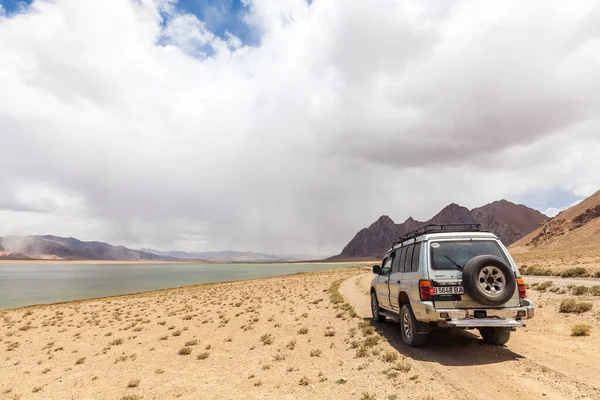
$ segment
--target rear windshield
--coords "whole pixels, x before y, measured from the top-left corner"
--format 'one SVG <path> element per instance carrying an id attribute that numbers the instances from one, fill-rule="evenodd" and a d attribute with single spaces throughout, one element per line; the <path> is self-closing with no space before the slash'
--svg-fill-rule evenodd
<path id="1" fill-rule="evenodd" d="M 508 264 L 506 257 L 497 242 L 489 240 L 483 241 L 476 241 L 464 240 L 462 241 L 445 241 L 433 242 L 430 244 L 431 254 L 431 268 L 439 270 L 451 269 L 455 271 L 456 267 L 446 256 L 447 256 L 463 267 L 473 257 L 481 255 L 492 255 L 500 258 Z"/>

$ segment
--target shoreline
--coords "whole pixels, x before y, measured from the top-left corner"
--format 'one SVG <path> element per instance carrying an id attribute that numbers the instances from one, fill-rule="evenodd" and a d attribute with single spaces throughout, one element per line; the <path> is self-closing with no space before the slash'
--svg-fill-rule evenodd
<path id="1" fill-rule="evenodd" d="M 118 299 L 125 297 L 134 297 L 144 295 L 158 294 L 169 291 L 174 291 L 190 289 L 206 286 L 233 283 L 248 282 L 300 275 L 313 273 L 319 271 L 308 271 L 304 272 L 294 272 L 287 274 L 253 278 L 243 279 L 224 280 L 220 281 L 199 283 L 142 291 L 104 296 L 92 297 L 45 303 L 38 303 L 16 307 L 4 308 L 0 308 L 0 313 L 11 311 L 15 311 L 32 308 L 36 308 L 48 306 L 65 305 L 101 300 Z M 357 264 L 342 269 L 366 268 L 364 265 Z M 349 264 L 347 263 L 329 263 L 332 264 Z"/>
<path id="2" fill-rule="evenodd" d="M 328 261 L 324 260 L 308 261 L 288 261 L 274 262 L 252 261 L 192 261 L 167 261 L 145 260 L 125 261 L 127 260 L 59 260 L 51 259 L 45 260 L 41 259 L 31 260 L 10 260 L 2 259 L 0 264 L 88 264 L 92 265 L 99 264 L 131 265 L 142 264 L 213 264 L 217 265 L 221 264 L 260 265 L 267 265 L 272 264 L 276 265 L 285 264 L 329 264 L 333 265 L 346 264 L 367 264 L 376 263 L 379 261 L 354 261 L 350 260 L 346 261 Z"/>

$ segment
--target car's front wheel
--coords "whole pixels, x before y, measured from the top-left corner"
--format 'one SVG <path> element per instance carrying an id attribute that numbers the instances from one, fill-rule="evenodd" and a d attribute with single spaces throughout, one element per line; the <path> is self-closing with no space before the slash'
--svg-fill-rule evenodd
<path id="1" fill-rule="evenodd" d="M 511 332 L 510 329 L 504 328 L 481 328 L 479 330 L 484 342 L 491 345 L 504 345 L 509 341 Z"/>
<path id="2" fill-rule="evenodd" d="M 372 317 L 375 322 L 383 322 L 387 319 L 386 318 L 385 316 L 380 314 L 380 310 L 378 302 L 376 293 L 372 291 L 371 296 L 371 301 Z"/>
<path id="3" fill-rule="evenodd" d="M 408 346 L 415 347 L 424 346 L 426 339 L 426 334 L 417 334 L 415 328 L 416 321 L 413 313 L 409 303 L 402 306 L 400 313 L 400 319 L 401 331 L 403 340 Z"/>

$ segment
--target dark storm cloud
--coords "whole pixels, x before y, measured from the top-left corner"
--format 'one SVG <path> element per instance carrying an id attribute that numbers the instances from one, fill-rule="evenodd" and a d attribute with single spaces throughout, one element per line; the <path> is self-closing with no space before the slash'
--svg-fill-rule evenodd
<path id="1" fill-rule="evenodd" d="M 593 2 L 574 2 L 566 9 L 558 2 L 385 2 L 378 8 L 362 2 L 253 1 L 244 20 L 263 35 L 257 46 L 246 47 L 236 38 L 210 32 L 197 17 L 180 13 L 174 1 L 102 2 L 63 0 L 55 2 L 35 2 L 23 14 L 0 17 L 0 181 L 0 234 L 51 233 L 137 246 L 194 250 L 231 248 L 284 253 L 336 253 L 357 231 L 384 213 L 400 221 L 406 217 L 427 218 L 445 204 L 455 202 L 471 207 L 501 198 L 521 199 L 522 194 L 558 188 L 579 197 L 596 189 L 600 167 L 598 41 L 599 12 Z"/>

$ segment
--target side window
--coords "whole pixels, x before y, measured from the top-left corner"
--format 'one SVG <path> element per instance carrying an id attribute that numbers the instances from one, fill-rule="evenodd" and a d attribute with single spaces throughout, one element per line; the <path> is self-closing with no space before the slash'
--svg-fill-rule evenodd
<path id="1" fill-rule="evenodd" d="M 389 257 L 385 260 L 382 272 L 382 274 L 389 274 L 391 270 L 392 258 L 389 258 Z"/>
<path id="2" fill-rule="evenodd" d="M 394 258 L 392 264 L 392 273 L 395 273 L 401 271 L 400 267 L 399 267 L 402 249 L 396 249 Z"/>
<path id="3" fill-rule="evenodd" d="M 421 247 L 421 243 L 417 243 L 414 247 L 415 247 L 412 260 L 412 266 L 411 271 L 419 271 L 420 253 Z"/>
<path id="4" fill-rule="evenodd" d="M 411 244 L 411 245 L 407 247 L 407 254 L 405 262 L 403 266 L 403 270 L 406 272 L 410 272 L 411 271 L 412 255 L 414 247 L 415 246 Z"/>
<path id="5" fill-rule="evenodd" d="M 407 247 L 402 247 L 402 253 L 399 266 L 399 271 L 402 272 L 404 271 L 404 266 L 406 258 L 407 252 Z"/>

